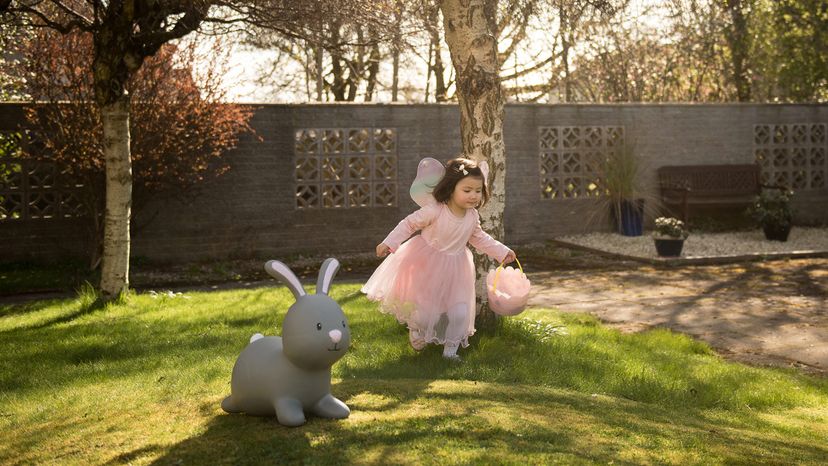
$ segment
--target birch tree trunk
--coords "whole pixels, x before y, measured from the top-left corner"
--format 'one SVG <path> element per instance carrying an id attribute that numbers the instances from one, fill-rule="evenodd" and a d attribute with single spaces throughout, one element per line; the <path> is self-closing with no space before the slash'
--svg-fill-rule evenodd
<path id="1" fill-rule="evenodd" d="M 132 176 L 129 127 L 129 98 L 125 95 L 114 103 L 102 106 L 101 113 L 103 125 L 106 185 L 106 190 L 101 290 L 106 298 L 111 299 L 128 289 L 130 246 L 130 226 L 132 187 Z"/>
<path id="2" fill-rule="evenodd" d="M 109 300 L 117 297 L 128 289 L 129 279 L 131 198 L 132 190 L 132 176 L 129 129 L 129 111 L 130 97 L 126 87 L 129 78 L 141 65 L 145 55 L 133 53 L 130 34 L 132 18 L 128 11 L 112 12 L 103 30 L 93 36 L 94 47 L 93 74 L 96 104 L 100 107 L 103 130 L 105 167 L 105 197 L 103 249 L 100 290 L 104 299 Z"/>
<path id="3" fill-rule="evenodd" d="M 490 200 L 480 212 L 483 229 L 501 242 L 504 236 L 503 213 L 505 202 L 505 148 L 503 137 L 504 95 L 500 84 L 496 34 L 496 22 L 497 0 L 443 0 L 441 4 L 446 39 L 456 73 L 457 92 L 460 108 L 462 149 L 466 156 L 478 161 L 488 161 L 490 168 L 489 180 Z M 483 300 L 477 319 L 477 328 L 484 331 L 494 331 L 500 321 L 485 303 L 486 296 L 485 277 L 489 267 L 489 260 L 479 260 L 478 265 L 477 295 Z"/>

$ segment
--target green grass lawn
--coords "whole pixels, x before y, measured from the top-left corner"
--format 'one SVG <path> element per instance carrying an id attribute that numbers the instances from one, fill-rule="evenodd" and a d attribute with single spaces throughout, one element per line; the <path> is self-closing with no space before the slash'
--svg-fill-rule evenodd
<path id="1" fill-rule="evenodd" d="M 723 361 L 704 344 L 664 330 L 625 335 L 604 327 L 590 317 L 534 308 L 507 322 L 498 336 L 474 336 L 461 365 L 443 361 L 436 346 L 418 354 L 408 347 L 405 330 L 358 293 L 358 285 L 339 285 L 331 294 L 343 305 L 352 329 L 351 351 L 334 366 L 333 394 L 351 406 L 351 417 L 341 421 L 312 418 L 300 428 L 282 428 L 273 419 L 224 414 L 218 404 L 228 394 L 230 373 L 235 359 L 253 333 L 274 334 L 293 298 L 284 287 L 165 296 L 133 295 L 123 303 L 97 307 L 89 293 L 72 300 L 41 301 L 0 308 L 0 464 L 125 464 L 276 464 L 301 461 L 312 464 L 371 463 L 379 464 L 544 463 L 825 464 L 828 459 L 828 380 L 785 370 L 755 368 Z"/>

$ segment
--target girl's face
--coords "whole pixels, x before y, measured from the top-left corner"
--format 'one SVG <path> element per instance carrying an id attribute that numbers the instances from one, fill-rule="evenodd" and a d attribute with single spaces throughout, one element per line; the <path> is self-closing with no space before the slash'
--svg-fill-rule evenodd
<path id="1" fill-rule="evenodd" d="M 482 198 L 483 182 L 481 178 L 473 176 L 468 176 L 457 182 L 451 197 L 451 202 L 457 206 L 466 209 L 475 208 L 479 205 Z"/>

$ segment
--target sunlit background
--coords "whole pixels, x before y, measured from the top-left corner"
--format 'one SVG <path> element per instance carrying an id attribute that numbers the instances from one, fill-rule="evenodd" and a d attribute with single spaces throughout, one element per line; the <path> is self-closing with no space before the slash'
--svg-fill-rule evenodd
<path id="1" fill-rule="evenodd" d="M 228 99 L 235 102 L 250 103 L 272 102 L 277 103 L 297 103 L 317 100 L 313 78 L 306 78 L 303 64 L 291 58 L 283 51 L 258 48 L 245 43 L 245 34 L 235 34 L 221 39 L 221 45 L 218 49 L 226 58 L 227 72 L 223 81 Z M 553 10 L 538 13 L 528 21 L 526 37 L 516 46 L 515 51 L 501 66 L 503 76 L 511 76 L 534 66 L 551 55 L 553 50 L 560 54 L 560 24 Z M 424 32 L 415 30 L 408 34 L 413 46 L 401 54 L 399 77 L 399 102 L 433 102 L 435 98 L 425 94 L 426 83 L 434 89 L 435 79 L 433 75 L 426 82 L 428 41 Z M 631 0 L 623 10 L 615 13 L 612 22 L 632 31 L 660 34 L 660 27 L 668 23 L 668 11 L 664 6 L 668 2 L 652 0 Z M 503 85 L 516 88 L 548 84 L 552 73 L 559 72 L 560 60 L 553 60 L 536 70 L 507 80 Z M 371 100 L 377 102 L 391 102 L 392 63 L 389 56 L 380 62 L 378 88 Z M 540 92 L 536 91 L 508 96 L 509 101 L 559 102 L 564 99 L 555 92 Z M 442 40 L 441 54 L 447 82 L 454 79 L 447 44 Z M 205 50 L 216 47 L 214 38 L 203 35 L 193 35 L 188 39 L 198 41 Z M 586 39 L 574 44 L 574 55 L 588 54 L 590 47 Z M 500 51 L 506 50 L 512 44 L 512 36 L 500 37 Z M 454 96 L 454 86 L 449 86 L 448 97 Z M 330 71 L 330 57 L 326 57 L 326 70 Z M 364 101 L 364 91 L 354 100 Z M 331 95 L 326 95 L 322 101 L 334 100 Z M 599 16 L 598 12 L 587 12 Z"/>

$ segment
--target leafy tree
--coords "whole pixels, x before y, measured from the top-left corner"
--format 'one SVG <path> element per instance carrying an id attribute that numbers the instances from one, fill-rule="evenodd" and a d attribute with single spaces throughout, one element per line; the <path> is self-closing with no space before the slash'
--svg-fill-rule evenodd
<path id="1" fill-rule="evenodd" d="M 828 10 L 828 3 L 824 0 L 780 0 L 761 2 L 755 14 L 762 20 L 756 27 L 755 36 L 757 43 L 752 49 L 759 72 L 755 84 L 762 100 L 800 102 L 828 100 Z"/>
<path id="2" fill-rule="evenodd" d="M 100 288 L 105 299 L 112 299 L 128 288 L 132 186 L 132 159 L 130 149 L 130 95 L 127 91 L 127 84 L 146 60 L 171 41 L 181 38 L 209 23 L 228 24 L 240 21 L 269 25 L 276 28 L 293 24 L 318 13 L 317 6 L 325 1 L 265 0 L 261 1 L 179 0 L 56 0 L 42 1 L 0 0 L 0 18 L 3 22 L 50 29 L 66 34 L 78 30 L 91 34 L 93 46 L 92 74 L 95 102 L 101 113 L 106 192 L 102 268 Z"/>
<path id="3" fill-rule="evenodd" d="M 249 30 L 245 42 L 255 48 L 277 51 L 278 55 L 272 61 L 273 75 L 263 76 L 258 80 L 263 84 L 272 84 L 273 78 L 284 79 L 285 75 L 293 75 L 293 82 L 297 81 L 291 68 L 300 68 L 304 78 L 308 100 L 325 101 L 355 101 L 361 96 L 366 102 L 374 99 L 380 85 L 379 78 L 380 61 L 399 56 L 399 50 L 403 47 L 401 35 L 401 24 L 404 5 L 402 1 L 380 0 L 369 2 L 350 0 L 332 4 L 320 3 L 317 13 L 293 24 L 287 28 L 266 21 Z M 388 19 L 383 15 L 391 13 Z"/>
<path id="4" fill-rule="evenodd" d="M 15 68 L 20 58 L 19 49 L 18 44 L 29 36 L 30 32 L 14 24 L 6 24 L 0 23 L 0 101 L 18 100 L 22 98 L 22 88 L 25 82 L 25 77 L 14 73 L 10 73 L 9 70 Z"/>
<path id="5" fill-rule="evenodd" d="M 747 102 L 751 100 L 751 88 L 748 73 L 749 52 L 751 47 L 748 20 L 749 11 L 755 2 L 751 0 L 725 0 L 721 6 L 725 11 L 729 20 L 725 27 L 725 37 L 729 48 L 731 81 L 736 90 L 738 101 Z"/>
<path id="6" fill-rule="evenodd" d="M 130 96 L 127 91 L 127 82 L 140 68 L 146 58 L 152 56 L 167 42 L 182 37 L 198 28 L 207 17 L 211 2 L 135 1 L 123 0 L 109 1 L 95 0 L 83 1 L 59 0 L 36 2 L 6 0 L 0 3 L 0 12 L 6 20 L 20 21 L 33 27 L 47 28 L 66 34 L 80 29 L 93 35 L 93 83 L 95 102 L 101 112 L 106 181 L 103 258 L 100 288 L 105 298 L 114 298 L 128 288 L 131 204 L 132 200 L 132 164 L 130 148 L 129 119 Z"/>
<path id="7" fill-rule="evenodd" d="M 241 133 L 252 131 L 247 122 L 253 114 L 249 107 L 222 103 L 225 95 L 219 83 L 225 68 L 220 56 L 214 55 L 203 76 L 194 76 L 193 64 L 198 60 L 195 42 L 188 42 L 179 47 L 167 43 L 153 56 L 146 59 L 139 70 L 127 81 L 126 90 L 130 95 L 130 151 L 133 162 L 134 186 L 132 201 L 133 210 L 138 213 L 152 200 L 192 195 L 203 182 L 219 176 L 230 168 L 221 155 L 235 146 Z M 101 113 L 94 103 L 94 81 L 92 73 L 93 47 L 91 34 L 78 31 L 63 35 L 51 30 L 41 30 L 22 48 L 27 75 L 31 76 L 26 90 L 33 100 L 27 119 L 38 135 L 39 150 L 23 156 L 54 163 L 70 178 L 82 186 L 80 200 L 87 215 L 91 244 L 90 264 L 94 269 L 101 260 L 104 217 L 105 151 L 103 146 Z M 151 213 L 145 212 L 144 220 L 153 218 Z M 142 226 L 133 224 L 131 229 Z"/>

